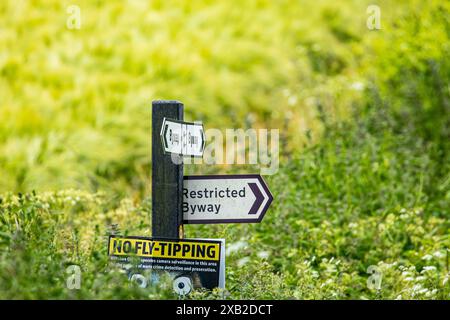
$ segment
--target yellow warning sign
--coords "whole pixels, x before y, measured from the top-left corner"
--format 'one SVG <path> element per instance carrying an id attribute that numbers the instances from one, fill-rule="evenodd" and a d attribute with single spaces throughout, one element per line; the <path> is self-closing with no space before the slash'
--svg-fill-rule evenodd
<path id="1" fill-rule="evenodd" d="M 179 240 L 169 241 L 144 238 L 116 237 L 112 235 L 109 240 L 108 253 L 109 255 L 118 256 L 130 256 L 158 258 L 177 259 L 202 260 L 209 260 L 220 261 L 220 243 L 216 242 L 200 241 L 191 240 L 187 241 Z"/>

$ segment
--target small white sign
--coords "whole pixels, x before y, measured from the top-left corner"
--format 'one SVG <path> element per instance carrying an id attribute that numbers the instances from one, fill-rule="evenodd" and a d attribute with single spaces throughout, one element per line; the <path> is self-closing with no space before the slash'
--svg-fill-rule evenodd
<path id="1" fill-rule="evenodd" d="M 202 157 L 205 145 L 205 136 L 203 126 L 203 124 L 197 123 L 186 122 L 164 118 L 160 134 L 162 139 L 163 148 L 166 153 L 171 153 L 185 156 Z"/>

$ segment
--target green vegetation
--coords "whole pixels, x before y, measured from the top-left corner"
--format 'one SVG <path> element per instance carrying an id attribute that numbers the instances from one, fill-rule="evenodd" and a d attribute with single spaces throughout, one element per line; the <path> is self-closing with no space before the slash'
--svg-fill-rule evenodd
<path id="1" fill-rule="evenodd" d="M 261 225 L 197 225 L 185 227 L 187 237 L 225 238 L 227 242 L 227 292 L 195 292 L 190 298 L 357 299 L 450 299 L 450 64 L 450 3 L 439 1 L 379 1 L 382 12 L 382 30 L 369 31 L 366 27 L 368 1 L 266 1 L 153 1 L 148 6 L 140 1 L 78 1 L 83 21 L 80 31 L 65 28 L 67 1 L 1 2 L 0 9 L 0 299 L 74 298 L 121 299 L 176 298 L 168 286 L 141 289 L 130 283 L 123 273 L 107 268 L 106 237 L 111 231 L 129 235 L 150 235 L 151 198 L 150 105 L 153 99 L 180 99 L 186 104 L 186 120 L 203 120 L 207 128 L 279 128 L 282 134 L 282 156 L 279 173 L 266 178 L 275 200 Z M 78 264 L 83 272 L 81 290 L 66 289 L 66 266 Z M 186 172 L 246 172 L 246 168 L 228 167 L 188 166 Z M 380 290 L 370 290 L 367 285 L 372 264 L 383 274 Z"/>

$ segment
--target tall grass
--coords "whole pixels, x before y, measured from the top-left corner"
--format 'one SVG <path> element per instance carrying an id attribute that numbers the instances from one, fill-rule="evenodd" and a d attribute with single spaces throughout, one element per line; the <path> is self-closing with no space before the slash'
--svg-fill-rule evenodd
<path id="1" fill-rule="evenodd" d="M 186 105 L 186 120 L 203 120 L 207 128 L 257 127 L 278 128 L 282 131 L 283 157 L 278 174 L 266 178 L 275 199 L 263 222 L 257 225 L 188 225 L 185 230 L 188 237 L 226 238 L 227 244 L 227 292 L 194 292 L 193 298 L 354 299 L 450 299 L 449 274 L 450 236 L 449 85 L 449 4 L 439 1 L 417 1 L 381 2 L 383 30 L 371 31 L 365 27 L 367 1 L 346 1 L 338 4 L 326 1 L 176 1 L 127 1 L 79 1 L 82 14 L 81 30 L 65 29 L 67 1 L 1 2 L 0 11 L 0 193 L 0 298 L 88 298 L 127 299 L 175 298 L 168 285 L 141 289 L 130 283 L 124 274 L 107 266 L 106 237 L 110 232 L 133 235 L 150 235 L 150 102 L 154 99 L 181 99 Z M 66 267 L 75 264 L 82 268 L 81 290 L 68 290 Z M 368 288 L 369 266 L 376 266 L 383 277 L 379 290 Z M 212 168 L 189 166 L 187 172 L 206 172 Z"/>

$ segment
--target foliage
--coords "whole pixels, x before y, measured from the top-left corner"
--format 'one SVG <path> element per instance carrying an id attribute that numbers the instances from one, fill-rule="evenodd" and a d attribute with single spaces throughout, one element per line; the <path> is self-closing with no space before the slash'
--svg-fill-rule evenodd
<path id="1" fill-rule="evenodd" d="M 143 290 L 130 282 L 122 272 L 109 268 L 106 255 L 107 234 L 150 235 L 150 100 L 180 98 L 186 105 L 186 119 L 204 121 L 209 128 L 252 127 L 280 128 L 283 147 L 279 173 L 266 178 L 275 200 L 263 223 L 256 225 L 188 225 L 185 230 L 188 237 L 225 238 L 227 243 L 226 291 L 196 291 L 187 299 L 450 299 L 450 231 L 449 86 L 449 4 L 441 1 L 414 1 L 382 2 L 382 30 L 368 31 L 365 26 L 367 1 L 347 1 L 337 4 L 327 1 L 194 1 L 127 1 L 85 1 L 79 1 L 84 25 L 79 31 L 65 28 L 67 1 L 0 2 L 0 120 L 0 298 L 18 299 L 176 299 L 167 282 Z M 81 290 L 66 289 L 67 267 L 74 264 L 82 268 Z M 379 289 L 369 289 L 369 266 L 376 266 L 382 277 Z M 188 172 L 222 171 L 227 168 L 185 167 Z"/>
<path id="2" fill-rule="evenodd" d="M 310 140 L 317 141 L 322 130 L 317 108 L 334 117 L 338 110 L 345 115 L 345 105 L 353 101 L 358 92 L 349 85 L 355 81 L 353 47 L 333 36 L 336 29 L 364 33 L 365 13 L 355 19 L 352 15 L 355 9 L 365 12 L 364 1 L 354 1 L 340 8 L 324 0 L 299 2 L 247 1 L 127 1 L 77 1 L 81 14 L 81 29 L 68 29 L 65 22 L 70 16 L 66 11 L 72 1 L 2 1 L 0 5 L 0 44 L 3 53 L 0 57 L 0 176 L 0 190 L 18 192 L 76 188 L 95 192 L 101 190 L 124 196 L 133 192 L 142 198 L 150 192 L 151 152 L 149 135 L 151 101 L 158 99 L 178 99 L 185 103 L 185 119 L 202 120 L 208 128 L 270 127 L 286 130 L 286 149 L 295 150 Z M 328 27 L 328 20 L 332 20 L 333 27 Z"/>
<path id="3" fill-rule="evenodd" d="M 418 164 L 426 161 L 423 155 L 401 147 L 395 139 L 380 146 L 376 138 L 364 137 L 359 144 L 341 133 L 350 131 L 340 129 L 332 141 L 310 149 L 292 161 L 277 175 L 268 179 L 277 201 L 261 225 L 221 226 L 192 226 L 186 230 L 190 236 L 227 238 L 227 292 L 217 292 L 217 297 L 270 299 L 275 298 L 327 299 L 348 298 L 448 298 L 450 293 L 448 284 L 450 233 L 447 206 L 431 205 L 420 184 L 422 168 Z M 2 202 L 1 213 L 2 257 L 1 261 L 2 290 L 4 297 L 24 297 L 91 298 L 148 298 L 154 293 L 131 287 L 126 276 L 107 271 L 105 237 L 112 223 L 118 223 L 123 234 L 149 234 L 149 204 L 123 199 L 118 207 L 110 207 L 103 195 L 72 191 L 66 191 L 38 195 L 5 196 Z M 82 291 L 65 290 L 65 267 L 71 264 L 81 265 L 83 272 Z M 383 274 L 381 289 L 373 292 L 365 286 L 369 276 L 366 269 L 371 265 L 377 265 Z M 208 292 L 197 292 L 193 298 L 212 298 Z M 158 297 L 171 297 L 168 292 Z M 45 286 L 52 286 L 52 291 L 45 290 Z M 44 268 L 42 274 L 36 271 Z"/>

